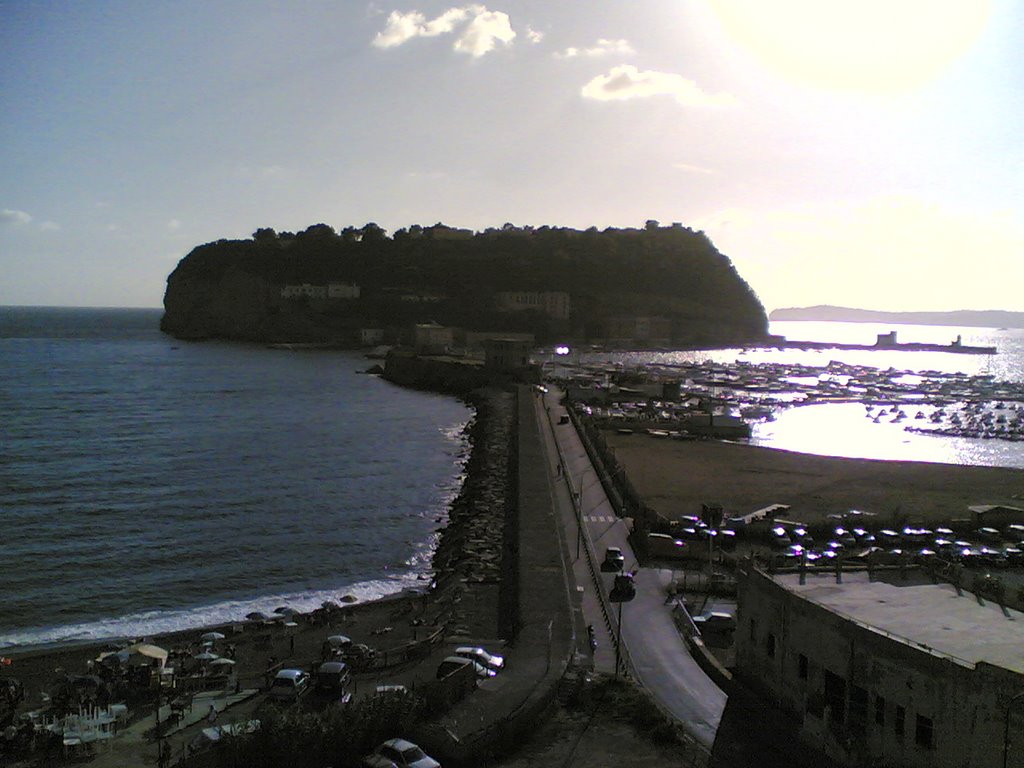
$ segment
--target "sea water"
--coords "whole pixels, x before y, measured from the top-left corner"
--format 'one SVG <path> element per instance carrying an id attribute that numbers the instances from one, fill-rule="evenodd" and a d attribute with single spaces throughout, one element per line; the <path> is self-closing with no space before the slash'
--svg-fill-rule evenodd
<path id="1" fill-rule="evenodd" d="M 897 331 L 897 341 L 945 345 L 960 337 L 963 345 L 996 347 L 996 355 L 900 350 L 881 350 L 734 348 L 710 350 L 572 353 L 567 360 L 594 366 L 607 365 L 627 368 L 648 365 L 716 364 L 723 366 L 770 364 L 803 366 L 824 371 L 831 361 L 885 371 L 956 373 L 1010 383 L 1017 390 L 1024 384 L 1024 329 L 1015 329 L 897 324 L 786 321 L 770 323 L 769 332 L 794 340 L 873 345 L 879 334 Z M 919 422 L 912 418 L 902 423 L 865 418 L 865 406 L 855 403 L 825 403 L 778 409 L 771 421 L 753 421 L 750 444 L 817 455 L 1017 468 L 1024 468 L 1024 443 L 1005 440 L 918 434 L 905 429 Z M 920 409 L 929 417 L 932 407 L 908 405 L 911 417 Z M 559 359 L 550 354 L 543 362 L 556 368 Z"/>
<path id="2" fill-rule="evenodd" d="M 134 636 L 238 620 L 254 609 L 269 613 L 283 604 L 305 611 L 350 594 L 362 601 L 423 584 L 430 574 L 430 553 L 449 504 L 461 482 L 469 408 L 456 399 L 397 387 L 375 376 L 361 374 L 371 363 L 355 352 L 275 350 L 256 344 L 179 342 L 158 332 L 161 310 L 120 310 L 0 308 L 0 597 L 0 649 L 71 641 Z"/>

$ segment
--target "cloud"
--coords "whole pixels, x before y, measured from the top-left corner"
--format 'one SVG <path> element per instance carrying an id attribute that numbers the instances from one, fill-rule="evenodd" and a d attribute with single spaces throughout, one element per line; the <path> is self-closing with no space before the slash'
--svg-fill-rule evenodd
<path id="1" fill-rule="evenodd" d="M 0 224 L 26 224 L 32 221 L 32 216 L 24 211 L 8 209 L 0 209 Z"/>
<path id="2" fill-rule="evenodd" d="M 633 65 L 624 64 L 612 68 L 608 74 L 595 77 L 581 88 L 581 95 L 585 98 L 601 101 L 624 100 L 662 95 L 670 95 L 679 103 L 685 106 L 724 106 L 736 104 L 735 98 L 728 94 L 707 94 L 693 81 L 677 74 L 646 70 L 640 71 Z"/>
<path id="3" fill-rule="evenodd" d="M 678 162 L 672 165 L 672 167 L 686 172 L 695 173 L 706 175 L 712 175 L 717 172 L 713 169 L 688 163 Z"/>
<path id="4" fill-rule="evenodd" d="M 456 51 L 468 53 L 476 58 L 494 50 L 496 40 L 508 46 L 517 35 L 511 26 L 509 17 L 506 13 L 486 10 L 479 6 L 483 10 L 472 19 L 464 32 L 454 45 Z"/>
<path id="5" fill-rule="evenodd" d="M 277 165 L 261 165 L 263 166 L 240 165 L 237 169 L 239 174 L 246 177 L 269 178 L 273 178 L 284 174 L 286 170 L 285 166 Z"/>
<path id="6" fill-rule="evenodd" d="M 42 231 L 56 231 L 60 229 L 60 225 L 55 222 L 47 220 L 40 223 L 38 228 Z"/>
<path id="7" fill-rule="evenodd" d="M 170 219 L 167 224 L 167 228 L 172 231 L 176 231 L 180 229 L 182 225 L 179 219 Z"/>
<path id="8" fill-rule="evenodd" d="M 597 57 L 609 55 L 633 55 L 635 51 L 626 39 L 611 39 L 599 38 L 593 46 L 585 48 L 570 47 L 554 54 L 556 58 Z"/>
<path id="9" fill-rule="evenodd" d="M 471 4 L 466 6 L 452 7 L 433 19 L 428 20 L 424 14 L 418 11 L 401 12 L 393 11 L 389 14 L 385 28 L 374 37 L 372 45 L 384 49 L 399 46 L 416 37 L 435 37 L 443 34 L 458 33 L 453 49 L 479 58 L 494 49 L 497 42 L 509 45 L 516 36 L 508 15 L 504 12 L 488 10 L 485 5 Z"/>
<path id="10" fill-rule="evenodd" d="M 529 42 L 536 44 L 541 42 L 544 37 L 544 33 L 527 26 L 525 32 L 525 34 Z"/>

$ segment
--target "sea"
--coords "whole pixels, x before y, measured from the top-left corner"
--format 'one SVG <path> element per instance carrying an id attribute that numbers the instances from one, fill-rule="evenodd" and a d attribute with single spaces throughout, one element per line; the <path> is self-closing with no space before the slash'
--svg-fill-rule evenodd
<path id="1" fill-rule="evenodd" d="M 162 310 L 21 308 L 0 307 L 0 642 L 0 652 L 39 646 L 132 637 L 241 620 L 249 611 L 271 612 L 285 605 L 304 612 L 351 596 L 363 601 L 430 584 L 430 557 L 449 505 L 461 486 L 471 409 L 455 398 L 398 387 L 364 371 L 373 364 L 357 352 L 272 349 L 259 344 L 178 341 L 158 331 Z"/>
<path id="2" fill-rule="evenodd" d="M 463 478 L 470 408 L 455 398 L 398 387 L 365 372 L 371 363 L 358 352 L 272 349 L 260 344 L 178 341 L 159 332 L 160 310 L 20 308 L 0 306 L 0 598 L 0 651 L 135 637 L 241 620 L 249 611 L 271 612 L 284 605 L 303 611 L 350 597 L 367 600 L 430 584 L 430 555 Z M 900 341 L 945 344 L 960 335 L 964 344 L 998 347 L 997 355 L 894 351 L 724 349 L 694 352 L 590 353 L 585 360 L 630 365 L 712 362 L 724 365 L 779 363 L 826 368 L 832 360 L 884 370 L 955 372 L 1024 384 L 1024 330 L 846 323 L 773 322 L 769 331 L 795 339 L 872 344 L 877 334 L 897 329 Z M 872 422 L 857 403 L 830 403 L 781 409 L 772 420 L 754 423 L 753 444 L 817 454 L 1024 468 L 1024 442 L 915 435 L 894 424 Z"/>

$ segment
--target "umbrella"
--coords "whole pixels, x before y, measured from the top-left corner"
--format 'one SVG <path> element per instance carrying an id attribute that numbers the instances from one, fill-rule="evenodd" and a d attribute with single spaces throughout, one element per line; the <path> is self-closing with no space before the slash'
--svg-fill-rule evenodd
<path id="1" fill-rule="evenodd" d="M 168 651 L 155 645 L 143 643 L 138 643 L 128 647 L 126 650 L 130 653 L 136 653 L 149 658 L 158 659 L 165 662 L 168 657 Z"/>
<path id="2" fill-rule="evenodd" d="M 246 615 L 246 619 L 253 621 L 265 621 L 271 618 L 268 615 L 262 612 L 258 611 L 253 611 Z"/>
<path id="3" fill-rule="evenodd" d="M 328 636 L 327 641 L 332 648 L 346 647 L 352 644 L 352 640 L 348 637 L 343 635 Z"/>
<path id="4" fill-rule="evenodd" d="M 212 631 L 206 633 L 201 636 L 201 641 L 214 641 L 221 640 L 225 639 L 225 635 L 219 632 Z"/>
<path id="5" fill-rule="evenodd" d="M 198 654 L 193 658 L 200 661 L 212 661 L 216 660 L 220 658 L 218 655 L 208 651 L 203 652 Z"/>
<path id="6" fill-rule="evenodd" d="M 212 666 L 230 666 L 235 665 L 235 661 L 231 659 L 221 657 L 213 660 L 210 664 Z"/>

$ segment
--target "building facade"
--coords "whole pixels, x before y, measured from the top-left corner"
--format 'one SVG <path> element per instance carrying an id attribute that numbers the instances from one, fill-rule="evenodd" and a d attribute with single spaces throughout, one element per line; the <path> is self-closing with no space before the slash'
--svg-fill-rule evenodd
<path id="1" fill-rule="evenodd" d="M 504 312 L 535 311 L 557 320 L 568 320 L 571 313 L 571 301 L 569 293 L 558 291 L 504 291 L 496 294 L 496 306 L 498 310 Z"/>
<path id="2" fill-rule="evenodd" d="M 736 631 L 737 677 L 797 721 L 802 739 L 842 766 L 999 767 L 1024 765 L 1024 641 L 1024 614 L 989 604 L 953 587 L 894 574 L 887 580 L 862 572 L 771 576 L 751 566 L 742 570 L 739 588 L 739 622 Z"/>
<path id="3" fill-rule="evenodd" d="M 289 299 L 295 299 L 303 297 L 314 298 L 327 298 L 327 286 L 321 285 L 314 285 L 307 283 L 302 284 L 289 284 L 282 287 L 281 294 L 282 298 Z"/>

